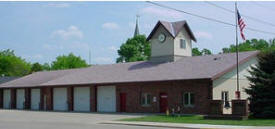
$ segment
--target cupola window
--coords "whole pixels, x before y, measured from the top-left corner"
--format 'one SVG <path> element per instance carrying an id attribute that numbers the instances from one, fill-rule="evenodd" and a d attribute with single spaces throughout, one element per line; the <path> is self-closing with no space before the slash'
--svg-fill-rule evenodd
<path id="1" fill-rule="evenodd" d="M 186 47 L 186 40 L 184 39 L 180 39 L 180 47 L 181 49 L 185 49 Z"/>

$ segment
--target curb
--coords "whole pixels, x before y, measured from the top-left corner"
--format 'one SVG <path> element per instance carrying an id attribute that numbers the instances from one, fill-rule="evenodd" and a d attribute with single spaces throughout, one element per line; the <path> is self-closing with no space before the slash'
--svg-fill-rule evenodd
<path id="1" fill-rule="evenodd" d="M 237 126 L 223 125 L 219 125 L 201 124 L 187 124 L 171 123 L 167 123 L 149 122 L 133 122 L 115 121 L 105 121 L 107 122 L 102 122 L 98 124 L 107 124 L 122 125 L 139 126 L 155 127 L 172 128 L 176 128 L 193 129 L 275 129 L 275 127 L 273 126 L 260 127 L 254 126 Z"/>
<path id="2" fill-rule="evenodd" d="M 174 128 L 189 129 L 197 129 L 199 128 L 192 127 L 178 126 L 172 125 L 174 126 L 164 125 L 148 124 L 150 123 L 146 124 L 144 124 L 136 122 L 135 123 L 127 122 L 119 122 L 111 121 L 109 122 L 102 122 L 98 124 L 106 124 L 121 125 L 125 125 L 136 126 L 140 126 L 155 127 L 170 128 Z M 216 129 L 214 128 L 201 128 L 200 126 L 200 129 Z"/>

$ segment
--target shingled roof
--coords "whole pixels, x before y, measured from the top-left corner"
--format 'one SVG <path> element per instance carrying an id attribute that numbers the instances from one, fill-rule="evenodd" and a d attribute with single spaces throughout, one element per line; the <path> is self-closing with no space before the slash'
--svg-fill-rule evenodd
<path id="1" fill-rule="evenodd" d="M 0 85 L 2 83 L 6 83 L 7 82 L 18 78 L 20 77 L 8 76 L 3 76 L 5 77 L 0 77 Z"/>
<path id="2" fill-rule="evenodd" d="M 155 26 L 152 31 L 147 38 L 147 40 L 151 39 L 154 34 L 161 24 L 168 32 L 174 39 L 182 29 L 183 28 L 185 28 L 187 32 L 191 38 L 192 40 L 196 42 L 196 39 L 193 33 L 185 20 L 181 21 L 173 22 L 162 21 L 158 21 L 158 22 Z"/>
<path id="3" fill-rule="evenodd" d="M 77 86 L 75 85 L 94 84 L 112 84 L 119 83 L 138 82 L 161 81 L 177 80 L 200 79 L 215 79 L 236 67 L 236 62 L 235 53 L 231 53 L 229 54 L 222 54 L 202 56 L 186 57 L 179 60 L 175 62 L 161 63 L 145 61 L 135 62 L 129 63 L 125 63 L 102 65 L 97 65 L 86 68 L 75 69 L 67 70 L 63 70 L 40 72 L 34 73 L 18 79 L 0 85 L 1 88 L 10 87 L 34 87 L 53 86 L 70 85 Z M 258 51 L 253 51 L 249 52 L 239 52 L 239 64 L 241 64 L 256 56 L 258 53 Z"/>

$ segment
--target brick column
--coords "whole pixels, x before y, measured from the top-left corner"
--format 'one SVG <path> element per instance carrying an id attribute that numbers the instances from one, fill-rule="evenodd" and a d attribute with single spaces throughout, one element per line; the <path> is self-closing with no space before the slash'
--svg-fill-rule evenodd
<path id="1" fill-rule="evenodd" d="M 243 116 L 248 116 L 248 101 L 246 100 L 232 100 L 232 115 Z"/>
<path id="2" fill-rule="evenodd" d="M 45 88 L 40 88 L 40 99 L 39 108 L 40 110 L 44 110 L 44 107 L 43 109 L 44 105 L 44 98 Z"/>
<path id="3" fill-rule="evenodd" d="M 210 103 L 210 109 L 209 114 L 212 115 L 222 115 L 223 113 L 223 101 L 221 100 L 211 100 Z"/>
<path id="4" fill-rule="evenodd" d="M 90 89 L 90 111 L 92 112 L 96 112 L 97 110 L 97 87 L 95 86 L 91 86 Z"/>
<path id="5" fill-rule="evenodd" d="M 3 89 L 0 89 L 0 109 L 3 108 Z"/>
<path id="6" fill-rule="evenodd" d="M 41 98 L 41 109 L 44 109 L 45 104 L 44 106 L 45 101 L 44 103 L 44 98 L 46 95 L 46 110 L 53 110 L 53 89 L 50 87 L 46 87 L 42 89 L 42 94 L 43 94 Z"/>
<path id="7" fill-rule="evenodd" d="M 31 99 L 31 89 L 30 88 L 26 88 L 25 91 L 25 98 L 24 109 L 30 109 Z"/>
<path id="8" fill-rule="evenodd" d="M 16 89 L 13 88 L 9 90 L 11 90 L 11 109 L 16 109 Z"/>
<path id="9" fill-rule="evenodd" d="M 53 110 L 53 88 L 48 88 L 47 102 L 47 110 Z"/>
<path id="10" fill-rule="evenodd" d="M 68 105 L 68 109 L 69 111 L 73 111 L 73 87 L 68 87 L 67 90 L 67 97 Z"/>

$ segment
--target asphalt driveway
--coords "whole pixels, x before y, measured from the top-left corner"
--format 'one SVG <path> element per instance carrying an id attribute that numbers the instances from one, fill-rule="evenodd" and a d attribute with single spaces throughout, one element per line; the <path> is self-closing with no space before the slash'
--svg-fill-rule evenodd
<path id="1" fill-rule="evenodd" d="M 152 127 L 131 126 L 123 125 L 119 125 L 99 124 L 100 123 L 106 121 L 115 120 L 124 118 L 128 118 L 142 116 L 139 114 L 113 114 L 91 113 L 86 113 L 64 112 L 52 112 L 34 111 L 12 110 L 0 110 L 0 129 L 92 129 L 90 128 L 98 129 L 119 129 L 123 128 L 128 129 L 156 129 Z"/>

